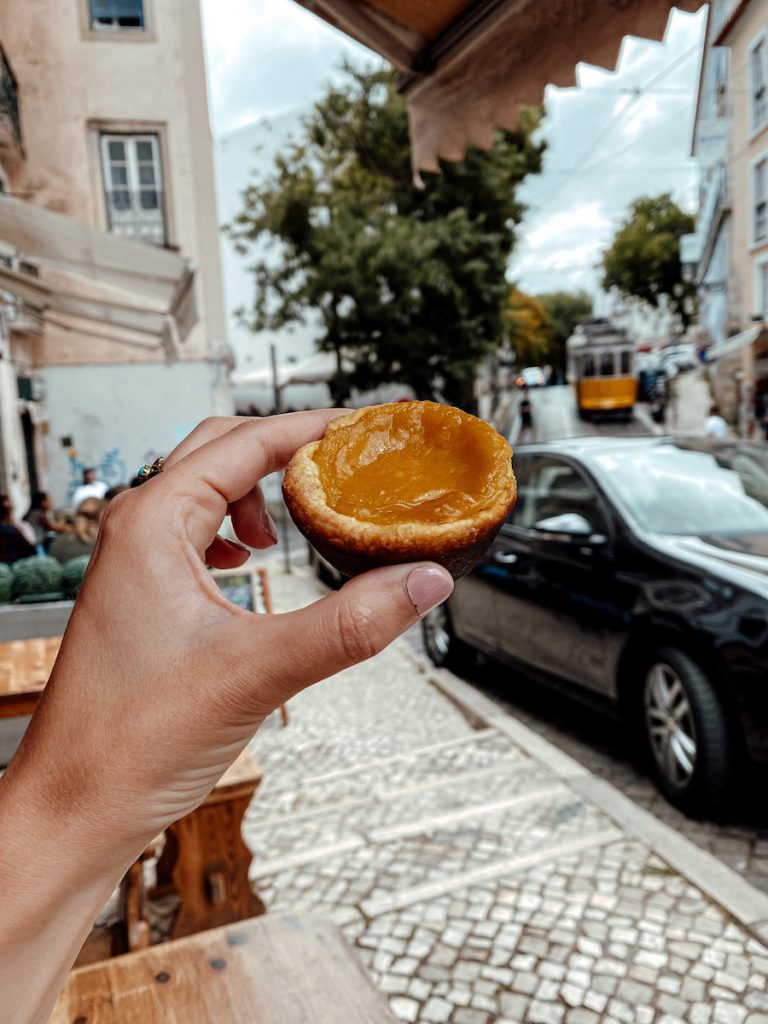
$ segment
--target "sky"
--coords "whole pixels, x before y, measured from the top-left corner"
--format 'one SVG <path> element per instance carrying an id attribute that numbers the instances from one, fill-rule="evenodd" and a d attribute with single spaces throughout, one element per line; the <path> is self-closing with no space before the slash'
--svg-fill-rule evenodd
<path id="1" fill-rule="evenodd" d="M 528 292 L 581 288 L 595 292 L 599 283 L 599 260 L 634 197 L 670 190 L 681 205 L 694 212 L 696 200 L 696 172 L 689 150 L 705 18 L 704 9 L 694 16 L 673 10 L 664 43 L 625 38 L 616 73 L 581 66 L 578 87 L 566 90 L 548 88 L 545 100 L 546 115 L 539 132 L 548 145 L 542 174 L 528 178 L 518 193 L 528 209 L 518 231 L 518 243 L 510 267 L 510 278 Z M 276 117 L 283 124 L 307 110 L 340 75 L 338 70 L 343 58 L 371 64 L 379 59 L 290 0 L 202 0 L 213 131 L 218 140 L 245 126 Z"/>

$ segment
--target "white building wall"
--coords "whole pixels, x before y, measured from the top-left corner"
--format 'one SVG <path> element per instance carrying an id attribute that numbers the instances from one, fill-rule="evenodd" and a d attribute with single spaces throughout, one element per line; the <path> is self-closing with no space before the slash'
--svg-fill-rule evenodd
<path id="1" fill-rule="evenodd" d="M 247 255 L 239 254 L 230 240 L 224 238 L 222 250 L 228 337 L 234 349 L 238 372 L 252 372 L 270 365 L 270 344 L 276 345 L 280 366 L 291 360 L 301 361 L 315 353 L 315 338 L 322 334 L 322 328 L 308 316 L 308 323 L 284 328 L 280 331 L 266 331 L 255 334 L 242 323 L 236 311 L 240 309 L 251 310 L 254 299 L 254 278 L 249 266 L 261 258 L 269 258 L 270 249 L 265 240 Z M 247 125 L 225 134 L 215 141 L 214 152 L 218 207 L 222 223 L 231 223 L 242 210 L 244 189 L 255 182 L 262 183 L 270 176 L 276 154 L 301 134 L 301 112 L 295 111 Z M 299 407 L 305 403 L 300 396 L 286 403 Z"/>
<path id="2" fill-rule="evenodd" d="M 68 367 L 52 366 L 37 371 L 45 384 L 47 405 L 52 429 L 46 439 L 50 489 L 55 507 L 68 506 L 74 487 L 81 482 L 82 468 L 94 466 L 99 477 L 111 486 L 130 481 L 141 465 L 169 452 L 199 421 L 211 413 L 214 394 L 219 384 L 216 367 L 207 362 L 183 362 L 172 364 L 130 364 Z"/>
<path id="3" fill-rule="evenodd" d="M 9 357 L 9 346 L 7 338 L 3 336 L 4 322 L 0 311 L 0 441 L 2 448 L 0 452 L 0 491 L 5 491 L 11 500 L 15 514 L 19 517 L 25 513 L 29 505 L 30 494 L 27 471 L 25 449 L 20 417 L 20 408 L 16 370 Z"/>

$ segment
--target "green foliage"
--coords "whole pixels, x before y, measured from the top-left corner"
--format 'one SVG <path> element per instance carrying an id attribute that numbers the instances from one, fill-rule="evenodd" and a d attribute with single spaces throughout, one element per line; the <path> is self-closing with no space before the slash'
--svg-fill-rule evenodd
<path id="1" fill-rule="evenodd" d="M 515 352 L 518 367 L 533 365 L 552 364 L 564 372 L 565 365 L 565 343 L 577 324 L 592 313 L 592 301 L 587 293 L 562 291 L 531 296 L 514 287 L 509 292 L 506 316 L 506 340 Z"/>
<path id="2" fill-rule="evenodd" d="M 506 340 L 515 353 L 518 367 L 537 365 L 546 362 L 550 338 L 550 327 L 547 312 L 538 299 L 521 291 L 516 286 L 510 290 L 505 318 L 506 332 Z"/>
<path id="3" fill-rule="evenodd" d="M 543 145 L 530 141 L 540 113 L 524 110 L 518 131 L 498 133 L 489 153 L 471 148 L 461 163 L 443 163 L 440 174 L 426 174 L 420 186 L 412 178 L 406 106 L 395 88 L 393 70 L 364 71 L 346 65 L 346 86 L 331 89 L 306 120 L 302 139 L 277 156 L 271 177 L 244 192 L 244 209 L 227 230 L 243 253 L 265 237 L 272 242 L 268 255 L 254 262 L 255 298 L 253 308 L 243 314 L 253 330 L 277 330 L 314 312 L 320 316 L 319 349 L 337 353 L 340 368 L 335 385 L 335 401 L 344 400 L 352 386 L 366 389 L 390 382 L 411 385 L 420 399 L 439 395 L 456 404 L 467 404 L 478 362 L 501 342 L 508 286 L 503 276 L 523 211 L 514 190 L 527 174 L 540 170 Z M 341 371 L 341 352 L 355 367 L 348 374 Z"/>
<path id="4" fill-rule="evenodd" d="M 32 556 L 15 562 L 11 567 L 13 582 L 13 597 L 22 597 L 47 594 L 61 591 L 62 575 L 62 567 L 58 561 L 49 557 Z"/>
<path id="5" fill-rule="evenodd" d="M 64 564 L 62 572 L 62 587 L 66 598 L 73 599 L 77 597 L 87 568 L 90 560 L 91 555 L 82 555 L 74 558 Z"/>
<path id="6" fill-rule="evenodd" d="M 549 342 L 547 350 L 547 361 L 558 368 L 563 376 L 565 374 L 566 352 L 566 341 L 572 334 L 577 324 L 592 315 L 593 305 L 591 297 L 585 291 L 568 292 L 564 290 L 548 293 L 542 293 L 536 297 L 546 312 L 549 326 Z"/>
<path id="7" fill-rule="evenodd" d="M 635 201 L 630 208 L 630 215 L 620 227 L 603 259 L 604 272 L 603 285 L 607 288 L 615 287 L 624 294 L 647 302 L 657 308 L 665 297 L 672 309 L 679 317 L 684 330 L 690 323 L 694 306 L 695 284 L 684 281 L 679 249 L 681 236 L 694 231 L 694 218 L 682 210 L 672 199 L 669 192 L 655 197 L 644 197 Z"/>
<path id="8" fill-rule="evenodd" d="M 10 567 L 4 563 L 0 563 L 0 604 L 6 604 L 11 601 L 12 593 L 12 581 L 13 577 Z"/>

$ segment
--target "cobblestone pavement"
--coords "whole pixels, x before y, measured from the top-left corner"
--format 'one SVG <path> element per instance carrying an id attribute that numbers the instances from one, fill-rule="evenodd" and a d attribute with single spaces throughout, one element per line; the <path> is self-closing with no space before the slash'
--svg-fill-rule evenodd
<path id="1" fill-rule="evenodd" d="M 768 771 L 754 766 L 746 772 L 741 803 L 734 807 L 730 818 L 722 823 L 690 819 L 668 803 L 650 780 L 628 732 L 614 720 L 566 696 L 514 675 L 505 667 L 485 662 L 465 679 L 504 709 L 599 776 L 605 778 L 639 805 L 736 871 L 761 890 L 768 893 L 768 816 L 762 796 L 768 786 Z M 408 638 L 414 650 L 423 655 L 420 633 L 413 631 Z"/>
<path id="2" fill-rule="evenodd" d="M 253 878 L 269 910 L 306 910 L 331 916 L 341 925 L 400 1021 L 430 1024 L 589 1024 L 593 1022 L 640 1024 L 768 1024 L 768 949 L 660 857 L 646 835 L 630 837 L 611 817 L 519 745 L 502 728 L 467 716 L 416 668 L 405 641 L 376 658 L 296 697 L 290 704 L 290 725 L 284 730 L 273 715 L 255 738 L 252 748 L 264 767 L 264 784 L 248 814 L 244 834 L 254 851 Z M 305 602 L 323 591 L 303 570 L 289 577 L 271 573 L 276 609 Z"/>

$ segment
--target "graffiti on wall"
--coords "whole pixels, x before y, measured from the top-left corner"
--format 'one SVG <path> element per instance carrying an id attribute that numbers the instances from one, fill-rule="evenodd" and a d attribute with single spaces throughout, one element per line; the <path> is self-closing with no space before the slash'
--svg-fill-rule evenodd
<path id="1" fill-rule="evenodd" d="M 71 499 L 77 487 L 82 484 L 84 470 L 90 467 L 94 468 L 96 479 L 102 481 L 110 487 L 128 483 L 128 474 L 125 462 L 121 456 L 119 448 L 115 447 L 106 451 L 98 462 L 85 462 L 81 460 L 79 452 L 75 449 L 70 449 L 68 453 L 70 476 L 68 487 L 68 495 Z"/>

